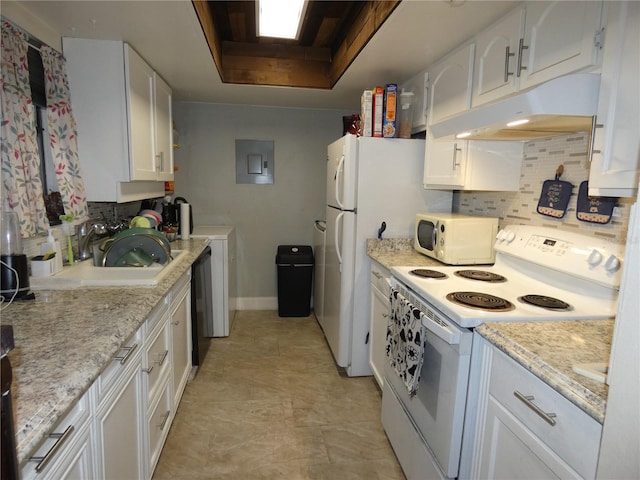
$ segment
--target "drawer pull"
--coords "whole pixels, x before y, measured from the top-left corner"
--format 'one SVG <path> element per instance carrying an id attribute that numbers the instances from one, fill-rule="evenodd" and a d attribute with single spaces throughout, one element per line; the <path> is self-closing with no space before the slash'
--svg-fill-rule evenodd
<path id="1" fill-rule="evenodd" d="M 160 366 L 163 364 L 169 352 L 168 350 L 165 350 L 161 357 L 156 363 Z"/>
<path id="2" fill-rule="evenodd" d="M 138 345 L 137 343 L 129 347 L 122 347 L 121 350 L 125 350 L 126 351 L 125 355 L 121 356 L 116 356 L 112 359 L 120 361 L 121 364 L 125 364 L 134 351 L 137 349 Z"/>
<path id="3" fill-rule="evenodd" d="M 167 410 L 165 414 L 163 414 L 162 422 L 158 425 L 159 430 L 163 430 L 168 419 L 170 415 L 170 410 Z"/>
<path id="4" fill-rule="evenodd" d="M 54 444 L 47 452 L 44 456 L 40 457 L 30 457 L 29 461 L 40 462 L 35 466 L 35 471 L 39 473 L 43 470 L 59 449 L 69 437 L 74 430 L 74 425 L 69 425 L 63 433 L 53 433 L 49 434 L 49 438 L 58 438 Z"/>
<path id="5" fill-rule="evenodd" d="M 152 374 L 151 373 L 154 367 L 153 366 L 153 365 L 145 369 L 142 369 L 142 371 L 148 374 Z"/>
<path id="6" fill-rule="evenodd" d="M 372 271 L 371 273 L 378 279 L 382 279 L 383 277 L 380 273 L 376 271 Z"/>
<path id="7" fill-rule="evenodd" d="M 520 400 L 528 407 L 544 420 L 551 426 L 555 426 L 556 423 L 555 419 L 557 414 L 545 412 L 532 401 L 536 398 L 533 396 L 527 396 L 516 390 L 513 395 Z"/>

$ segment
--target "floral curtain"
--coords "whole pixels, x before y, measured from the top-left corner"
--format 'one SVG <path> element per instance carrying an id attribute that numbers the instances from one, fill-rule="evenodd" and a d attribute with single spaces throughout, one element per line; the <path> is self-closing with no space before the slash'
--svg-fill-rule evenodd
<path id="1" fill-rule="evenodd" d="M 35 110 L 31 100 L 27 56 L 28 45 L 26 34 L 7 22 L 2 20 L 1 37 L 1 54 L 0 101 L 2 113 L 0 128 L 0 150 L 2 162 L 2 194 L 3 208 L 9 208 L 17 213 L 23 237 L 30 237 L 45 231 L 49 226 L 43 198 L 42 183 L 40 175 L 40 159 L 37 141 Z"/>
<path id="2" fill-rule="evenodd" d="M 65 66 L 65 61 L 61 54 L 49 46 L 43 45 L 41 49 L 41 56 L 44 68 L 47 110 L 47 122 L 50 144 L 55 167 L 57 182 L 64 206 L 65 214 L 72 214 L 75 220 L 85 220 L 89 217 L 84 185 L 81 174 L 78 155 L 76 124 L 72 113 L 69 89 Z"/>

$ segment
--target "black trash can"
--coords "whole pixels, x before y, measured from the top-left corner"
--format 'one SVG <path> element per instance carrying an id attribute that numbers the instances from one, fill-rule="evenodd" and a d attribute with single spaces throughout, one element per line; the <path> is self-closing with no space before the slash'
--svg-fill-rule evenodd
<path id="1" fill-rule="evenodd" d="M 305 317 L 310 315 L 310 311 L 314 258 L 311 246 L 279 245 L 276 258 L 278 285 L 278 313 L 280 317 Z"/>

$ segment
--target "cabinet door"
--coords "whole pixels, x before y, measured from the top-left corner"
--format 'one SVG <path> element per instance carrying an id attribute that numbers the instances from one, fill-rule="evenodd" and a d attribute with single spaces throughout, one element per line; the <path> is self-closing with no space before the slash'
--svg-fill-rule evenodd
<path id="1" fill-rule="evenodd" d="M 430 83 L 428 114 L 428 124 L 434 124 L 450 116 L 467 110 L 470 105 L 474 48 L 472 43 L 459 49 L 449 56 L 428 68 Z"/>
<path id="2" fill-rule="evenodd" d="M 640 143 L 638 139 L 640 128 L 640 96 L 638 92 L 638 80 L 640 76 L 640 58 L 638 54 L 638 45 L 640 45 L 640 2 L 612 2 L 607 4 L 608 17 L 605 41 L 598 110 L 594 135 L 589 180 L 589 194 L 597 196 L 636 197 L 640 167 Z"/>
<path id="3" fill-rule="evenodd" d="M 155 149 L 154 126 L 154 114 L 153 110 L 154 100 L 153 92 L 154 72 L 138 54 L 125 44 L 125 64 L 127 99 L 129 106 L 129 128 L 130 172 L 131 180 L 156 180 L 155 161 L 154 155 Z"/>
<path id="4" fill-rule="evenodd" d="M 386 335 L 389 316 L 389 298 L 373 284 L 371 286 L 371 311 L 370 330 L 369 363 L 374 376 L 379 386 L 382 388 L 384 381 L 384 366 L 386 359 Z M 372 275 L 376 273 L 372 270 Z"/>
<path id="5" fill-rule="evenodd" d="M 98 477 L 110 480 L 118 480 L 128 478 L 143 478 L 144 452 L 142 445 L 144 434 L 143 428 L 145 428 L 142 401 L 142 378 L 140 354 L 136 356 L 130 365 L 124 368 L 122 380 L 105 399 L 96 416 L 96 444 L 99 454 L 101 468 Z"/>
<path id="6" fill-rule="evenodd" d="M 465 177 L 468 147 L 468 141 L 462 140 L 453 141 L 447 140 L 434 140 L 428 132 L 427 134 L 425 156 L 424 183 L 425 187 L 447 187 L 451 188 L 462 187 L 465 181 Z"/>
<path id="7" fill-rule="evenodd" d="M 531 2 L 526 5 L 526 18 L 523 48 L 520 60 L 523 68 L 515 73 L 520 76 L 520 89 L 525 89 L 560 76 L 595 65 L 597 61 L 597 49 L 595 45 L 595 37 L 600 28 L 602 1 L 559 1 L 549 2 Z"/>
<path id="8" fill-rule="evenodd" d="M 503 406 L 493 398 L 490 397 L 487 410 L 480 469 L 480 478 L 510 479 L 523 479 L 582 478 L 546 445 L 520 422 Z"/>
<path id="9" fill-rule="evenodd" d="M 155 167 L 158 174 L 158 180 L 166 181 L 173 180 L 173 138 L 172 115 L 172 91 L 168 84 L 161 79 L 155 72 L 154 79 L 155 145 Z"/>
<path id="10" fill-rule="evenodd" d="M 176 301 L 171 318 L 172 340 L 173 378 L 173 400 L 174 410 L 176 409 L 185 387 L 191 368 L 191 350 L 192 346 L 191 335 L 191 284 L 189 283 L 180 293 Z"/>
<path id="11" fill-rule="evenodd" d="M 524 8 L 518 8 L 506 16 L 493 26 L 476 36 L 472 106 L 480 105 L 510 94 L 516 91 L 516 72 L 519 41 L 524 24 Z"/>

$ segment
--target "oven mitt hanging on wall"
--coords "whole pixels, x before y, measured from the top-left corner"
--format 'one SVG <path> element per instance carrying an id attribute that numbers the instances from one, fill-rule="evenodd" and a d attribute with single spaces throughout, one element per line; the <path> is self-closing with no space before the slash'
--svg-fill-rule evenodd
<path id="1" fill-rule="evenodd" d="M 564 168 L 561 164 L 556 171 L 555 180 L 545 180 L 542 187 L 541 194 L 537 208 L 537 213 L 556 218 L 560 218 L 564 217 L 572 192 L 573 186 L 570 182 L 558 180 L 563 172 Z"/>
<path id="2" fill-rule="evenodd" d="M 611 219 L 614 208 L 617 202 L 617 197 L 597 197 L 588 195 L 588 181 L 585 180 L 580 184 L 578 196 L 576 216 L 578 220 L 586 222 L 601 224 L 607 224 Z"/>

